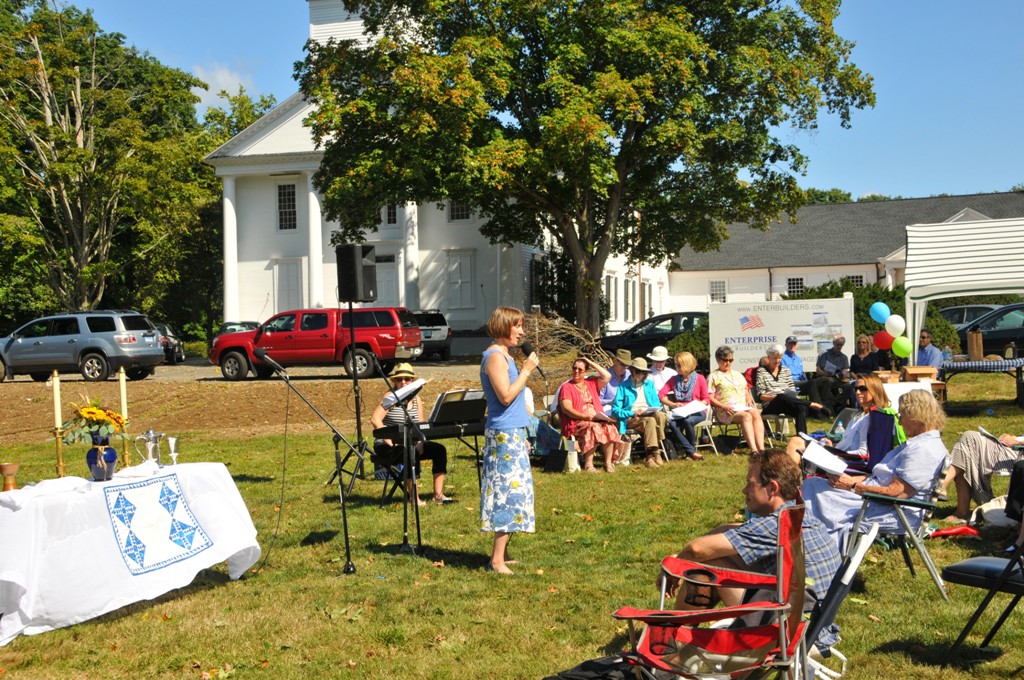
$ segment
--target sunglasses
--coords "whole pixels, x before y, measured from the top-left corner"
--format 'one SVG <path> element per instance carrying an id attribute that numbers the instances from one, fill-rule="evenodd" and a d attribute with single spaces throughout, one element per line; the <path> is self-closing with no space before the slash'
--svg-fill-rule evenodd
<path id="1" fill-rule="evenodd" d="M 586 370 L 586 368 L 574 367 L 572 368 L 572 372 L 585 372 Z"/>
<path id="2" fill-rule="evenodd" d="M 411 382 L 415 379 L 411 377 L 396 377 L 398 378 L 393 378 L 393 382 Z"/>
<path id="3" fill-rule="evenodd" d="M 726 359 L 720 359 L 719 361 L 722 363 L 731 363 L 733 362 L 733 358 L 728 358 Z"/>
<path id="4" fill-rule="evenodd" d="M 860 386 L 856 386 L 855 389 L 858 392 L 867 392 L 868 390 L 867 386 L 862 385 Z"/>

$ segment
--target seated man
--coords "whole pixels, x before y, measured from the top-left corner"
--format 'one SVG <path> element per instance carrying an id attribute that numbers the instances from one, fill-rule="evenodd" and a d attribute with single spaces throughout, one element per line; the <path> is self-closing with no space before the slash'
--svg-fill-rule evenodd
<path id="1" fill-rule="evenodd" d="M 649 370 L 646 360 L 640 356 L 633 359 L 630 365 L 631 379 L 620 384 L 611 408 L 611 416 L 619 420 L 619 433 L 624 434 L 630 430 L 642 433 L 645 450 L 645 464 L 648 468 L 661 466 L 667 420 L 667 415 L 659 410 L 647 413 L 651 409 L 660 409 L 661 403 L 653 382 L 648 376 Z"/>
<path id="2" fill-rule="evenodd" d="M 621 383 L 628 380 L 630 376 L 628 367 L 632 360 L 632 355 L 630 351 L 626 349 L 618 349 L 615 353 L 612 363 L 608 370 L 611 374 L 611 379 L 600 389 L 600 401 L 603 409 L 607 413 Z"/>
<path id="3" fill-rule="evenodd" d="M 802 387 L 806 382 L 806 377 L 803 366 L 803 360 L 797 353 L 798 339 L 794 336 L 790 336 L 786 338 L 785 347 L 785 351 L 782 356 L 781 362 L 784 367 L 788 368 L 797 387 Z"/>
<path id="4" fill-rule="evenodd" d="M 838 335 L 833 340 L 833 346 L 819 355 L 816 364 L 816 377 L 809 381 L 807 387 L 807 394 L 813 402 L 822 404 L 835 411 L 845 405 L 846 399 L 846 381 L 849 371 L 849 358 L 841 351 L 846 342 L 844 336 Z"/>
<path id="5" fill-rule="evenodd" d="M 677 374 L 676 370 L 667 366 L 669 356 L 666 347 L 657 345 L 647 357 L 651 362 L 651 368 L 650 377 L 659 393 L 659 394 L 670 379 Z"/>
<path id="6" fill-rule="evenodd" d="M 690 542 L 678 553 L 678 557 L 720 567 L 774 573 L 778 535 L 778 513 L 783 506 L 791 505 L 799 498 L 802 474 L 797 464 L 781 449 L 752 453 L 743 491 L 747 511 L 753 516 L 741 524 L 725 524 Z M 825 528 L 811 512 L 805 512 L 802 527 L 807 585 L 804 607 L 806 612 L 812 610 L 818 598 L 824 597 L 841 562 L 836 542 L 830 538 Z M 741 603 L 745 591 L 722 588 L 710 588 L 724 606 L 733 606 Z M 675 606 L 676 610 L 688 610 L 696 608 L 684 601 L 684 589 L 678 589 Z M 678 580 L 670 578 L 667 586 L 670 593 L 677 592 Z"/>
<path id="7" fill-rule="evenodd" d="M 920 333 L 919 338 L 919 346 L 917 356 L 917 366 L 929 366 L 936 367 L 941 374 L 942 365 L 944 360 L 942 352 L 932 343 L 932 335 L 929 329 L 923 328 Z"/>
<path id="8" fill-rule="evenodd" d="M 763 404 L 762 415 L 787 415 L 795 417 L 797 432 L 807 433 L 807 415 L 809 410 L 813 409 L 824 417 L 831 417 L 831 412 L 821 404 L 800 399 L 797 395 L 792 377 L 789 371 L 781 362 L 784 350 L 780 345 L 774 345 L 767 350 L 767 365 L 755 373 L 754 399 Z"/>
<path id="9" fill-rule="evenodd" d="M 957 510 L 948 520 L 960 524 L 965 523 L 970 517 L 970 505 L 972 498 L 979 506 L 994 498 L 990 479 L 996 470 L 1010 471 L 1015 461 L 1019 458 L 1020 452 L 1015 448 L 1024 444 L 1024 438 L 1008 434 L 1001 434 L 997 440 L 974 431 L 963 432 L 951 450 L 952 463 L 941 484 L 941 493 L 945 495 L 949 482 L 954 482 L 957 493 Z"/>

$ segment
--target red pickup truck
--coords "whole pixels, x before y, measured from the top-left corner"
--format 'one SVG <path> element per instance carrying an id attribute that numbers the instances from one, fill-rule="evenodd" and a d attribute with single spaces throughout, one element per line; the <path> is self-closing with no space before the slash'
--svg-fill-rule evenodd
<path id="1" fill-rule="evenodd" d="M 250 369 L 261 379 L 273 375 L 273 369 L 255 355 L 256 348 L 262 348 L 270 358 L 285 367 L 301 365 L 328 365 L 341 363 L 350 377 L 355 370 L 359 378 L 369 378 L 375 370 L 370 354 L 375 355 L 385 372 L 389 372 L 397 359 L 416 359 L 422 352 L 420 329 L 413 314 L 405 308 L 362 308 L 353 310 L 355 333 L 354 348 L 350 342 L 348 310 L 330 309 L 307 309 L 282 312 L 271 318 L 254 330 L 223 334 L 215 337 L 209 352 L 210 363 L 220 366 L 222 374 L 227 380 L 240 380 L 246 377 Z"/>

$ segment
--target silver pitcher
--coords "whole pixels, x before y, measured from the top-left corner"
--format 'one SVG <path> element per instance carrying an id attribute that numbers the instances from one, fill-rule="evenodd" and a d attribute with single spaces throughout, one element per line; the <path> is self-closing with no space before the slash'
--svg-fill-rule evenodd
<path id="1" fill-rule="evenodd" d="M 144 454 L 144 461 L 156 461 L 159 466 L 161 463 L 160 440 L 165 436 L 164 433 L 158 433 L 151 429 L 143 434 L 135 438 L 134 443 L 137 453 L 138 452 L 141 458 Z M 145 454 L 140 450 L 139 445 L 140 441 L 144 442 Z"/>

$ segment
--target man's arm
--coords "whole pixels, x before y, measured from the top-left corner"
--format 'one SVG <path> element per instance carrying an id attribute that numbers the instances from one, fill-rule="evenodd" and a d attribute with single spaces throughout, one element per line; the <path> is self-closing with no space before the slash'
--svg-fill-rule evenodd
<path id="1" fill-rule="evenodd" d="M 725 535 L 725 531 L 735 525 L 723 525 L 709 533 L 695 539 L 689 543 L 678 553 L 678 557 L 694 561 L 707 562 L 714 560 L 728 560 L 733 566 L 741 567 L 745 566 L 739 558 L 736 550 Z"/>

